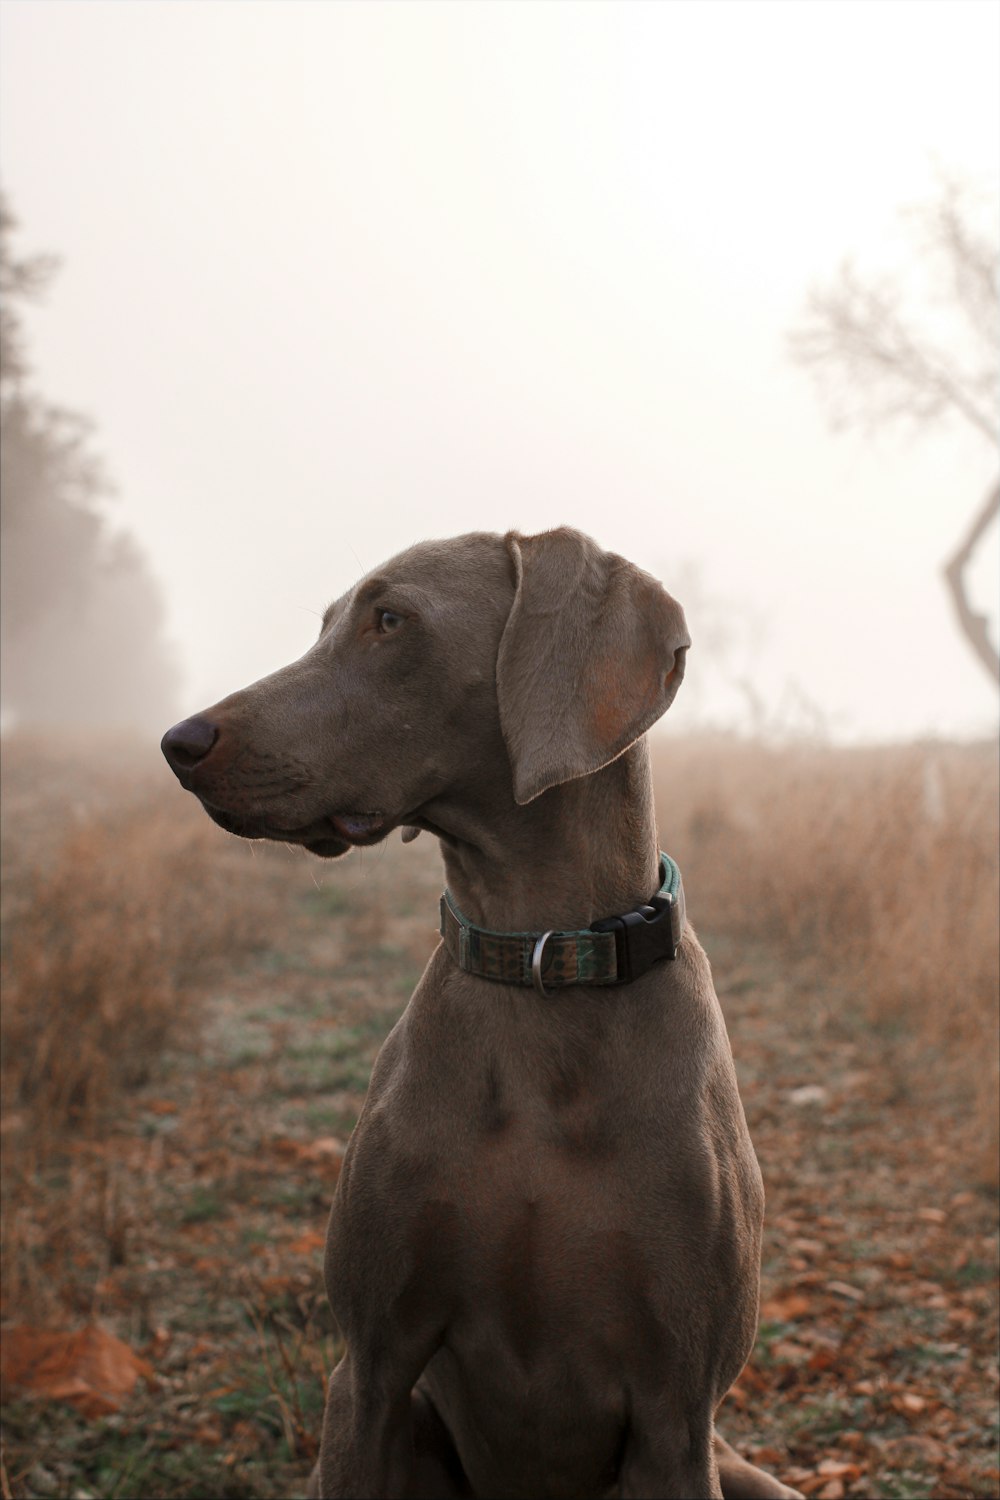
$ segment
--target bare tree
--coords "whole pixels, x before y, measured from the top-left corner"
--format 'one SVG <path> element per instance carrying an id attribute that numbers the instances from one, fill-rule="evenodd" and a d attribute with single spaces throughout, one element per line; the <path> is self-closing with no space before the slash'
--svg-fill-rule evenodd
<path id="1" fill-rule="evenodd" d="M 856 425 L 870 431 L 896 423 L 923 431 L 957 418 L 995 447 L 1000 417 L 1000 300 L 996 211 L 993 202 L 976 196 L 969 187 L 947 179 L 937 200 L 905 216 L 916 253 L 906 271 L 889 281 L 864 277 L 846 260 L 831 284 L 812 290 L 799 323 L 790 334 L 791 356 L 814 376 L 837 429 Z M 1000 482 L 993 484 L 943 571 L 960 627 L 977 658 L 1000 688 L 1000 657 L 988 633 L 986 617 L 974 610 L 966 588 L 966 568 L 980 541 L 1000 513 Z"/>

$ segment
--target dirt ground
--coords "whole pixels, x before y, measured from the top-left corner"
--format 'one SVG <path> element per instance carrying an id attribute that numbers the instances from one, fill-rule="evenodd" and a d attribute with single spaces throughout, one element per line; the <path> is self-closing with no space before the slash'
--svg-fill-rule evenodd
<path id="1" fill-rule="evenodd" d="M 150 1080 L 128 1093 L 112 1120 L 41 1159 L 32 1157 L 25 1114 L 9 1106 L 4 1121 L 13 1245 L 22 1273 L 2 1306 L 6 1372 L 3 1497 L 260 1497 L 301 1495 L 316 1449 L 325 1379 L 340 1350 L 321 1287 L 322 1246 L 328 1205 L 376 1050 L 401 1010 L 435 941 L 440 872 L 436 846 L 428 836 L 321 864 L 280 848 L 257 852 L 219 836 L 220 858 L 247 863 L 280 919 L 278 936 L 199 986 L 192 1025 L 163 1054 Z M 754 1356 L 724 1405 L 719 1426 L 743 1453 L 820 1500 L 848 1497 L 989 1497 L 997 1494 L 997 1197 L 975 1181 L 982 1144 L 967 1100 L 908 1037 L 905 1021 L 873 1029 L 864 995 L 837 987 L 817 964 L 712 928 L 689 911 L 711 958 L 767 1192 L 761 1324 Z M 106 1372 L 103 1386 L 80 1356 L 82 1329 Z M 7 853 L 15 878 L 28 854 L 12 832 Z M 43 1330 L 62 1339 L 41 1362 L 36 1341 Z M 110 1365 L 124 1371 L 121 1395 L 111 1395 Z M 31 798 L 21 802 L 22 830 L 31 827 Z M 31 1365 L 53 1375 L 31 1384 Z"/>

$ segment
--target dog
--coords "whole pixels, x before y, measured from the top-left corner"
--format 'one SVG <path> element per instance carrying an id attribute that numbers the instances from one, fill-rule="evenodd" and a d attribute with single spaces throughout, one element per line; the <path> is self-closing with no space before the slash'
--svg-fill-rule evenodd
<path id="1" fill-rule="evenodd" d="M 569 527 L 534 535 L 477 533 L 413 546 L 364 578 L 326 611 L 318 641 L 297 661 L 167 731 L 161 746 L 180 782 L 229 833 L 296 844 L 325 859 L 381 841 L 393 829 L 438 836 L 447 877 L 441 939 L 405 1012 L 382 1047 L 336 1189 L 327 1240 L 324 1279 L 347 1349 L 330 1380 L 313 1494 L 323 1497 L 479 1497 L 483 1500 L 619 1496 L 791 1500 L 797 1493 L 743 1460 L 715 1432 L 715 1412 L 751 1352 L 757 1323 L 763 1192 L 708 962 L 685 915 L 680 871 L 657 847 L 646 731 L 668 709 L 682 681 L 690 641 L 682 609 L 650 575 Z"/>

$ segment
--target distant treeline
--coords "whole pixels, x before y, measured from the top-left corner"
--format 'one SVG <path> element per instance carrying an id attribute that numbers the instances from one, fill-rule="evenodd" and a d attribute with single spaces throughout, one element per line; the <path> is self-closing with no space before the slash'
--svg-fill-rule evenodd
<path id="1" fill-rule="evenodd" d="M 90 448 L 91 427 L 81 416 L 49 405 L 31 385 L 22 318 L 24 304 L 44 291 L 56 268 L 51 256 L 16 259 L 10 242 L 17 223 L 0 197 L 0 477 L 2 550 L 2 632 L 0 636 L 0 696 L 5 724 L 96 729 L 149 728 L 171 722 L 176 702 L 177 669 L 165 636 L 162 592 L 135 540 L 111 525 L 102 504 L 112 492 L 107 476 Z"/>

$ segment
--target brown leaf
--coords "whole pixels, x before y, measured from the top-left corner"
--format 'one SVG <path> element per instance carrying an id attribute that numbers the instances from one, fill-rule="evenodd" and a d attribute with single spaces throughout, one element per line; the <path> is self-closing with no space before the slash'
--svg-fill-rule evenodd
<path id="1" fill-rule="evenodd" d="M 820 1489 L 825 1481 L 823 1477 L 810 1471 L 799 1471 L 785 1470 L 786 1474 L 790 1483 L 794 1484 L 808 1500 Z"/>
<path id="2" fill-rule="evenodd" d="M 753 1364 L 748 1364 L 742 1371 L 733 1389 L 741 1389 L 756 1393 L 767 1389 L 769 1383 L 767 1378 L 761 1370 Z"/>
<path id="3" fill-rule="evenodd" d="M 837 1365 L 839 1361 L 837 1351 L 827 1348 L 818 1348 L 811 1355 L 809 1361 L 809 1369 L 815 1371 L 821 1371 L 829 1369 Z"/>
<path id="4" fill-rule="evenodd" d="M 324 1248 L 326 1239 L 325 1233 L 317 1230 L 307 1230 L 288 1245 L 289 1252 L 297 1255 L 310 1256 Z"/>
<path id="5" fill-rule="evenodd" d="M 938 1467 L 943 1464 L 948 1456 L 948 1449 L 940 1442 L 923 1434 L 912 1434 L 895 1438 L 886 1438 L 883 1443 L 883 1452 L 886 1462 L 900 1468 L 911 1467 L 916 1464 Z"/>
<path id="6" fill-rule="evenodd" d="M 320 1139 L 312 1143 L 311 1148 L 304 1154 L 304 1159 L 312 1163 L 322 1162 L 328 1166 L 332 1174 L 338 1177 L 345 1153 L 344 1143 L 334 1137 Z"/>
<path id="7" fill-rule="evenodd" d="M 863 1290 L 839 1280 L 833 1280 L 825 1283 L 825 1289 L 829 1292 L 856 1301 L 863 1300 L 865 1294 Z"/>
<path id="8" fill-rule="evenodd" d="M 243 1458 L 261 1447 L 262 1434 L 255 1424 L 242 1418 L 234 1424 L 231 1435 L 231 1439 L 235 1444 L 236 1454 Z"/>
<path id="9" fill-rule="evenodd" d="M 891 1405 L 898 1411 L 911 1414 L 918 1414 L 924 1411 L 927 1405 L 926 1399 L 912 1392 L 905 1392 L 900 1395 L 892 1396 Z"/>
<path id="10" fill-rule="evenodd" d="M 211 1447 L 216 1446 L 222 1441 L 223 1435 L 221 1423 L 217 1417 L 201 1422 L 194 1430 L 191 1436 L 193 1441 L 199 1445 Z"/>
<path id="11" fill-rule="evenodd" d="M 777 1340 L 771 1347 L 771 1355 L 777 1362 L 797 1366 L 805 1364 L 810 1360 L 810 1351 L 801 1344 L 789 1339 Z"/>
<path id="12" fill-rule="evenodd" d="M 52 1331 L 20 1326 L 5 1330 L 0 1360 L 0 1374 L 4 1385 L 15 1386 L 41 1399 L 66 1401 L 76 1407 L 85 1417 L 92 1418 L 116 1411 L 141 1377 L 154 1389 L 157 1383 L 152 1367 L 123 1342 L 98 1325 L 89 1325 L 75 1332 Z"/>
<path id="13" fill-rule="evenodd" d="M 827 1248 L 823 1242 L 808 1238 L 796 1238 L 791 1241 L 790 1249 L 810 1258 L 815 1258 L 826 1254 Z"/>
<path id="14" fill-rule="evenodd" d="M 751 1450 L 750 1455 L 755 1465 L 774 1468 L 786 1466 L 786 1455 L 783 1451 L 771 1446 L 764 1446 Z"/>
<path id="15" fill-rule="evenodd" d="M 272 1275 L 261 1277 L 257 1284 L 260 1291 L 267 1297 L 284 1296 L 296 1286 L 296 1277 L 289 1275 Z"/>
<path id="16" fill-rule="evenodd" d="M 273 1148 L 281 1154 L 306 1163 L 329 1163 L 338 1170 L 343 1158 L 345 1149 L 343 1142 L 336 1137 L 322 1137 L 310 1142 L 300 1141 L 289 1138 L 281 1138 L 273 1143 Z"/>
<path id="17" fill-rule="evenodd" d="M 799 1292 L 790 1290 L 779 1294 L 764 1303 L 760 1310 L 762 1318 L 775 1321 L 793 1321 L 806 1316 L 812 1311 L 812 1305 L 808 1297 Z"/>

